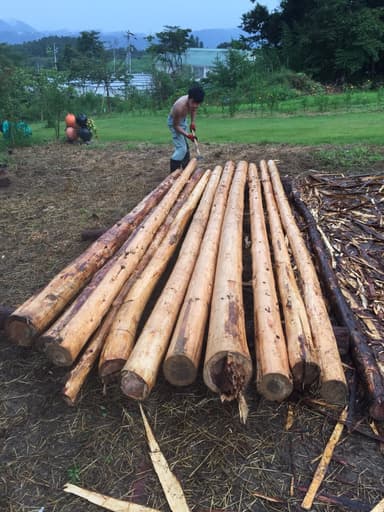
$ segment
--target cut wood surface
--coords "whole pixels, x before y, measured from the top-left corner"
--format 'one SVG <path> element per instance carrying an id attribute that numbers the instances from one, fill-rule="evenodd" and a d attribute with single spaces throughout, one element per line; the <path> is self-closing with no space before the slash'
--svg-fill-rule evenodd
<path id="1" fill-rule="evenodd" d="M 300 389 L 310 384 L 319 378 L 320 372 L 319 364 L 316 350 L 314 346 L 310 326 L 305 307 L 294 273 L 275 199 L 268 171 L 267 163 L 263 160 L 260 165 L 261 178 L 268 215 L 269 231 L 273 249 L 273 261 L 278 284 L 280 302 L 284 316 L 284 322 L 289 362 L 295 386 Z M 256 254 L 256 266 L 259 261 Z"/>
<path id="2" fill-rule="evenodd" d="M 256 165 L 250 162 L 248 171 L 249 191 L 250 219 L 251 230 L 252 280 L 254 300 L 255 336 L 255 344 L 257 376 L 256 380 L 258 391 L 269 400 L 281 401 L 289 396 L 293 389 L 285 338 L 281 322 L 279 306 L 276 290 L 267 232 L 264 217 L 261 186 Z"/>
<path id="3" fill-rule="evenodd" d="M 107 269 L 100 269 L 102 280 L 97 280 L 97 275 L 93 278 L 97 281 L 97 285 L 90 284 L 91 294 L 86 290 L 81 293 L 87 294 L 85 301 L 80 294 L 71 306 L 71 314 L 66 320 L 57 322 L 44 334 L 43 338 L 46 345 L 46 354 L 53 363 L 60 366 L 68 366 L 72 365 L 89 338 L 95 331 L 125 282 L 134 271 L 160 226 L 165 219 L 183 187 L 196 167 L 196 159 L 192 159 L 186 168 L 168 191 L 160 202 L 135 230 L 123 247 L 118 256 Z"/>
<path id="4" fill-rule="evenodd" d="M 223 400 L 230 400 L 237 399 L 243 394 L 252 375 L 252 362 L 247 343 L 246 335 L 242 288 L 242 246 L 244 194 L 248 165 L 246 161 L 241 161 L 237 164 L 228 198 L 221 234 L 215 274 L 207 343 L 203 372 L 204 382 L 211 390 L 219 394 Z"/>
<path id="5" fill-rule="evenodd" d="M 110 379 L 114 376 L 119 375 L 120 371 L 125 364 L 132 350 L 136 336 L 139 323 L 147 303 L 155 287 L 162 276 L 184 233 L 186 226 L 197 206 L 209 178 L 209 171 L 207 171 L 186 198 L 170 227 L 168 232 L 141 273 L 137 278 L 125 296 L 106 339 L 99 363 L 99 373 L 103 381 Z"/>
<path id="6" fill-rule="evenodd" d="M 191 384 L 195 379 L 198 371 L 209 312 L 221 229 L 228 195 L 235 167 L 234 162 L 230 161 L 225 165 L 221 180 L 216 191 L 207 227 L 201 245 L 199 254 L 196 263 L 172 337 L 163 366 L 163 371 L 166 378 L 172 385 L 183 386 Z"/>
<path id="7" fill-rule="evenodd" d="M 16 344 L 24 346 L 31 346 L 34 338 L 45 330 L 58 316 L 68 304 L 86 284 L 94 273 L 103 266 L 106 261 L 118 250 L 133 230 L 144 218 L 151 209 L 155 207 L 180 175 L 180 171 L 176 171 L 170 175 L 157 187 L 144 198 L 135 208 L 107 231 L 85 251 L 52 279 L 43 289 L 32 296 L 15 311 L 7 321 L 6 330 L 7 337 Z"/>
<path id="8" fill-rule="evenodd" d="M 371 417 L 381 421 L 384 420 L 384 381 L 371 348 L 366 337 L 360 328 L 356 317 L 347 302 L 339 286 L 335 272 L 331 265 L 328 255 L 321 236 L 317 228 L 317 224 L 312 214 L 302 200 L 298 191 L 295 188 L 292 192 L 292 196 L 296 207 L 305 220 L 307 229 L 311 240 L 313 250 L 317 260 L 319 271 L 338 320 L 346 326 L 349 332 L 349 338 L 351 346 L 351 354 L 360 377 L 366 386 L 364 387 L 369 403 Z"/>
<path id="9" fill-rule="evenodd" d="M 170 338 L 195 264 L 209 216 L 214 196 L 222 170 L 219 165 L 213 171 L 196 212 L 193 218 L 180 250 L 177 260 L 167 281 L 155 305 L 144 326 L 129 358 L 122 371 L 121 388 L 124 394 L 134 399 L 143 400 L 148 396 L 154 385 L 161 364 L 168 347 Z"/>
<path id="10" fill-rule="evenodd" d="M 322 292 L 316 270 L 302 235 L 298 227 L 281 183 L 279 172 L 274 161 L 268 160 L 268 166 L 274 192 L 283 226 L 288 238 L 301 281 L 300 286 L 302 290 L 315 346 L 318 352 L 321 371 L 321 383 L 320 392 L 323 398 L 331 403 L 345 404 L 347 396 L 347 385 L 335 337 Z"/>

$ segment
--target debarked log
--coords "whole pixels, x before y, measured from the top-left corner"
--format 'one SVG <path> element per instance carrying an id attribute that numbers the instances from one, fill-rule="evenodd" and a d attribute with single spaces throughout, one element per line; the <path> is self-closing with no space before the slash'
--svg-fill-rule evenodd
<path id="1" fill-rule="evenodd" d="M 119 375 L 131 352 L 136 337 L 138 326 L 146 305 L 155 287 L 162 276 L 184 233 L 186 226 L 197 206 L 209 178 L 209 172 L 206 172 L 186 199 L 177 214 L 165 237 L 124 298 L 106 339 L 99 363 L 99 374 L 104 383 Z"/>
<path id="2" fill-rule="evenodd" d="M 230 190 L 221 232 L 212 297 L 208 334 L 203 373 L 204 381 L 208 388 L 219 394 L 222 400 L 241 399 L 252 375 L 252 362 L 247 343 L 242 290 L 242 243 L 244 200 L 244 194 L 248 165 L 246 161 L 240 161 L 237 165 Z"/>
<path id="3" fill-rule="evenodd" d="M 345 405 L 347 397 L 347 385 L 331 322 L 328 313 L 315 267 L 302 235 L 296 222 L 287 198 L 284 192 L 277 167 L 273 160 L 268 160 L 268 166 L 275 196 L 283 226 L 289 242 L 300 277 L 300 283 L 308 316 L 310 322 L 312 335 L 319 359 L 321 371 L 321 380 L 320 393 L 326 401 L 340 405 Z"/>
<path id="4" fill-rule="evenodd" d="M 134 271 L 160 226 L 165 219 L 181 190 L 189 178 L 196 166 L 197 160 L 193 158 L 160 202 L 136 229 L 114 259 L 111 264 L 107 265 L 107 272 L 103 267 L 99 271 L 103 277 L 99 280 L 97 272 L 93 279 L 97 281 L 97 285 L 90 283 L 76 299 L 70 308 L 70 314 L 64 319 L 60 319 L 42 336 L 47 356 L 55 364 L 61 366 L 68 366 L 72 365 L 90 337 L 98 327 L 125 282 Z M 86 294 L 86 301 L 81 295 Z M 89 286 L 90 292 L 86 291 Z"/>
<path id="5" fill-rule="evenodd" d="M 282 327 L 268 240 L 263 208 L 261 186 L 256 165 L 250 162 L 248 171 L 250 212 L 252 269 L 252 280 L 254 299 L 255 337 L 257 381 L 257 389 L 267 400 L 282 401 L 291 394 L 293 388 L 284 333 Z"/>
<path id="6" fill-rule="evenodd" d="M 216 188 L 223 168 L 217 166 L 210 177 L 199 205 L 194 215 L 172 271 L 155 305 L 144 326 L 128 360 L 122 370 L 121 387 L 124 394 L 134 399 L 141 400 L 147 398 L 155 383 L 157 375 L 169 342 L 196 260 L 204 233 Z"/>
<path id="7" fill-rule="evenodd" d="M 110 257 L 119 249 L 130 234 L 142 221 L 149 211 L 157 205 L 180 175 L 179 170 L 170 175 L 151 192 L 129 213 L 107 231 L 80 255 L 53 278 L 43 289 L 32 296 L 11 315 L 6 324 L 6 333 L 8 338 L 16 344 L 24 346 L 31 346 L 35 337 L 47 329 L 86 284 L 97 270 L 101 268 Z"/>
<path id="8" fill-rule="evenodd" d="M 217 188 L 208 223 L 201 245 L 199 254 L 196 263 L 172 337 L 163 365 L 163 371 L 166 379 L 172 384 L 178 386 L 190 385 L 195 379 L 198 371 L 203 345 L 212 293 L 220 235 L 228 195 L 235 167 L 234 162 L 230 161 L 225 165 L 221 180 Z"/>
<path id="9" fill-rule="evenodd" d="M 267 163 L 263 159 L 260 163 L 261 178 L 268 215 L 269 231 L 273 249 L 273 261 L 277 278 L 280 301 L 283 313 L 289 363 L 296 388 L 302 388 L 311 384 L 319 378 L 320 371 L 317 353 L 313 342 L 310 325 L 304 303 L 292 268 L 290 255 L 287 247 L 268 171 Z"/>
<path id="10" fill-rule="evenodd" d="M 299 192 L 293 188 L 292 191 L 292 198 L 296 207 L 306 222 L 306 226 L 318 264 L 319 270 L 322 276 L 322 280 L 339 321 L 348 328 L 351 349 L 351 353 L 360 377 L 365 386 L 365 391 L 370 405 L 369 410 L 372 417 L 380 421 L 384 420 L 384 382 L 373 353 L 369 345 L 366 337 L 363 333 L 353 312 L 349 306 L 338 284 L 337 277 L 329 261 L 322 237 L 317 229 L 317 224 L 311 212 L 301 198 Z"/>

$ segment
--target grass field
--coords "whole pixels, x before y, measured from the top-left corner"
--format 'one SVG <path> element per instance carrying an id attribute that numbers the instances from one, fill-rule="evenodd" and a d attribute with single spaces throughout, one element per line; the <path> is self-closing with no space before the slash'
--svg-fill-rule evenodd
<path id="1" fill-rule="evenodd" d="M 249 114 L 245 116 L 225 117 L 201 112 L 197 119 L 198 135 L 201 142 L 208 143 L 283 143 L 305 145 L 336 144 L 382 144 L 384 140 L 384 121 L 382 112 L 366 112 L 294 116 L 253 117 Z M 116 141 L 122 141 L 133 145 L 144 142 L 155 144 L 169 143 L 170 136 L 166 123 L 167 112 L 152 114 L 147 113 L 130 115 L 126 114 L 98 117 L 94 118 L 98 131 L 98 139 L 100 143 Z M 54 139 L 53 129 L 46 128 L 41 124 L 34 123 L 32 127 L 34 141 L 41 142 Z M 64 122 L 61 134 L 64 138 Z"/>

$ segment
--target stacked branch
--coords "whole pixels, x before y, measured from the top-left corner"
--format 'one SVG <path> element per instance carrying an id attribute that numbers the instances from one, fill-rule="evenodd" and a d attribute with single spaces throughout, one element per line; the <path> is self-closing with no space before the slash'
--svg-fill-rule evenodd
<path id="1" fill-rule="evenodd" d="M 260 182 L 258 176 L 256 165 L 251 163 L 248 171 L 251 234 L 252 244 L 251 248 L 252 260 L 252 279 L 254 298 L 255 339 L 257 370 L 257 389 L 267 400 L 282 401 L 292 393 L 292 382 L 289 365 L 286 344 L 280 317 L 279 305 L 277 296 L 263 208 Z M 265 165 L 262 163 L 265 175 Z"/>
<path id="2" fill-rule="evenodd" d="M 222 400 L 242 400 L 243 394 L 252 375 L 252 363 L 247 342 L 246 336 L 242 288 L 242 245 L 244 194 L 248 165 L 245 161 L 240 161 L 237 166 L 230 190 L 221 232 L 216 268 L 206 349 L 203 373 L 205 384 L 213 391 L 220 394 Z"/>
<path id="3" fill-rule="evenodd" d="M 220 234 L 228 195 L 235 167 L 232 161 L 226 163 L 221 180 L 216 191 L 207 226 L 187 292 L 186 293 L 163 365 L 163 371 L 166 379 L 172 384 L 178 386 L 184 386 L 193 383 L 197 375 L 201 356 L 211 300 Z"/>
<path id="4" fill-rule="evenodd" d="M 270 235 L 272 241 L 274 266 L 277 279 L 281 307 L 283 312 L 289 362 L 295 386 L 300 389 L 311 384 L 318 379 L 320 372 L 317 354 L 313 341 L 310 325 L 305 307 L 294 273 L 291 262 L 291 258 L 286 244 L 285 237 L 274 196 L 266 162 L 260 161 L 261 178 L 267 210 Z"/>
<path id="5" fill-rule="evenodd" d="M 90 283 L 78 296 L 67 311 L 42 336 L 42 341 L 48 358 L 55 364 L 61 366 L 71 366 L 101 322 L 125 282 L 134 271 L 163 221 L 164 221 L 180 192 L 189 178 L 196 166 L 196 161 L 194 158 L 160 202 L 135 230 L 116 255 L 102 268 L 94 276 Z"/>
<path id="6" fill-rule="evenodd" d="M 208 219 L 217 185 L 223 168 L 217 166 L 210 178 L 182 245 L 176 262 L 159 298 L 146 322 L 128 359 L 122 370 L 121 389 L 125 395 L 138 400 L 143 400 L 148 396 L 154 386 L 161 363 L 168 347 L 169 342 L 197 257 Z"/>
<path id="7" fill-rule="evenodd" d="M 102 323 L 89 341 L 84 351 L 79 359 L 71 370 L 63 389 L 63 394 L 64 398 L 69 405 L 75 405 L 80 391 L 89 373 L 99 357 L 111 328 L 128 292 L 146 267 L 168 232 L 170 227 L 176 216 L 200 179 L 204 171 L 199 168 L 193 174 L 183 189 L 178 199 L 166 219 L 157 232 L 155 237 L 135 271 L 126 282 L 113 302 L 107 314 L 104 318 Z M 103 380 L 106 375 L 102 375 Z M 111 373 L 113 376 L 113 367 Z"/>
<path id="8" fill-rule="evenodd" d="M 331 322 L 329 317 L 318 277 L 310 254 L 307 248 L 303 237 L 298 227 L 286 196 L 284 192 L 277 167 L 273 160 L 269 160 L 268 166 L 275 196 L 283 226 L 288 238 L 289 242 L 300 277 L 300 281 L 315 346 L 318 352 L 321 371 L 321 380 L 320 393 L 326 401 L 341 405 L 345 404 L 347 395 L 347 385 Z"/>
<path id="9" fill-rule="evenodd" d="M 7 321 L 6 326 L 6 333 L 8 338 L 17 345 L 31 346 L 34 339 L 50 326 L 91 278 L 122 245 L 130 234 L 135 229 L 148 213 L 152 209 L 157 205 L 180 175 L 180 170 L 170 175 L 155 189 L 151 192 L 129 213 L 107 231 L 85 251 L 59 273 L 40 291 L 31 297 L 23 304 L 17 308 Z"/>
<path id="10" fill-rule="evenodd" d="M 193 190 L 184 200 L 166 235 L 152 256 L 126 294 L 108 333 L 99 362 L 99 374 L 102 380 L 106 382 L 118 377 L 132 350 L 136 336 L 140 320 L 155 287 L 162 276 L 184 233 L 186 226 L 197 206 L 209 178 L 209 170 L 199 181 Z"/>

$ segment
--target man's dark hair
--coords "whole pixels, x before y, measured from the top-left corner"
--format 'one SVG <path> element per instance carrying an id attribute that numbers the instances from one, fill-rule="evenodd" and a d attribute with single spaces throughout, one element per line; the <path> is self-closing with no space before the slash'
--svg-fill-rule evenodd
<path id="1" fill-rule="evenodd" d="M 188 90 L 188 98 L 193 100 L 198 103 L 202 103 L 204 99 L 205 93 L 203 89 L 199 86 L 194 86 Z"/>

